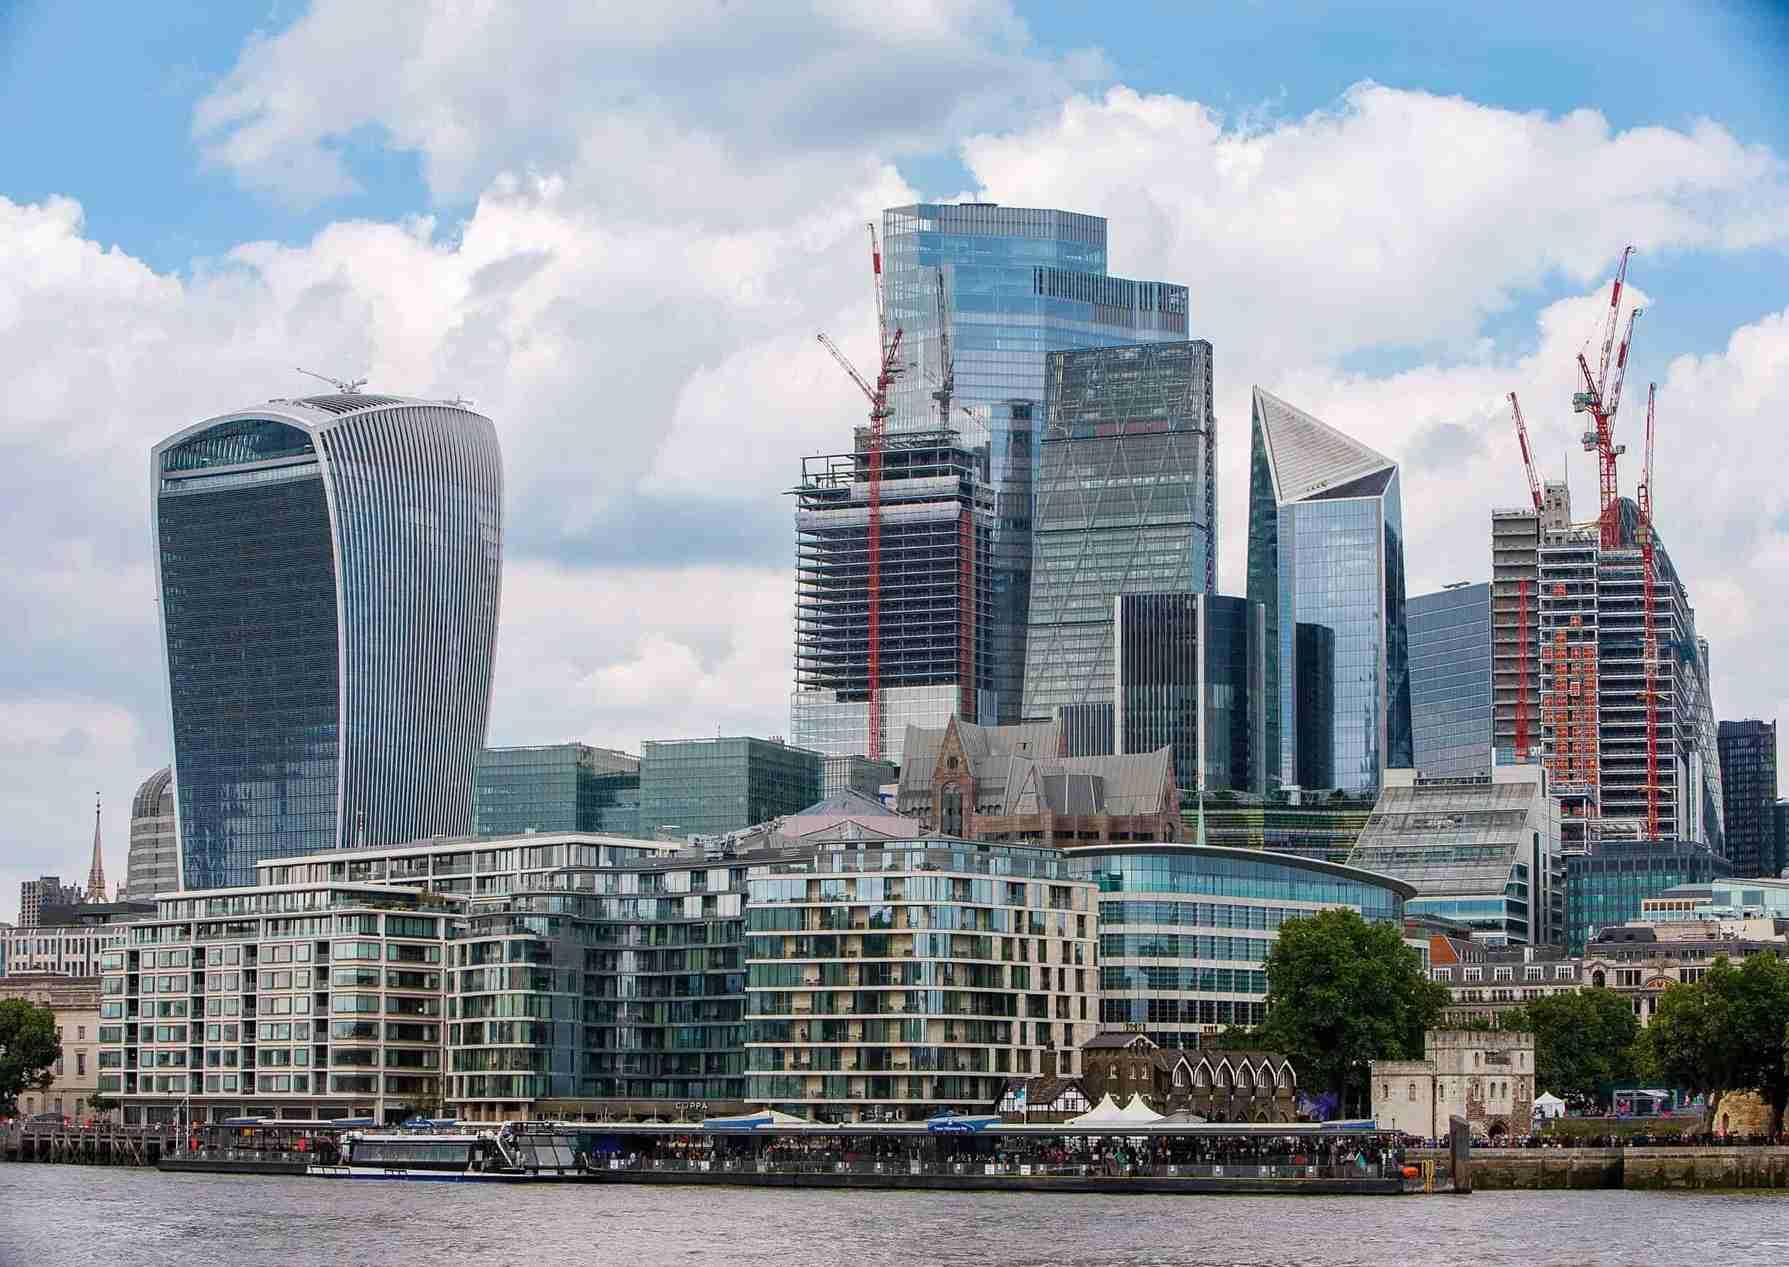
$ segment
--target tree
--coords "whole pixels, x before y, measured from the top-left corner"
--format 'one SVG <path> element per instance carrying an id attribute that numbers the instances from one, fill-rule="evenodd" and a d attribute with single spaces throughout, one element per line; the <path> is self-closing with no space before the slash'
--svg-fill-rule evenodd
<path id="1" fill-rule="evenodd" d="M 1503 1028 L 1532 1032 L 1535 1037 L 1536 1092 L 1546 1091 L 1579 1102 L 1599 1099 L 1602 1087 L 1614 1081 L 1631 1079 L 1635 1073 L 1634 1045 L 1641 1028 L 1627 999 L 1604 988 L 1546 995 L 1512 1010 L 1503 1017 Z"/>
<path id="2" fill-rule="evenodd" d="M 1264 1041 L 1260 1030 L 1232 1024 L 1226 1026 L 1215 1035 L 1200 1040 L 1200 1047 L 1215 1050 L 1254 1050 L 1262 1048 Z"/>
<path id="3" fill-rule="evenodd" d="M 1266 1021 L 1259 1032 L 1265 1045 L 1294 1059 L 1302 1085 L 1332 1091 L 1345 1111 L 1351 1097 L 1363 1104 L 1371 1060 L 1421 1058 L 1425 1033 L 1451 999 L 1447 987 L 1427 979 L 1416 951 L 1404 944 L 1396 925 L 1366 922 L 1353 909 L 1337 908 L 1284 923 L 1266 964 L 1269 995 Z"/>
<path id="4" fill-rule="evenodd" d="M 17 1115 L 17 1097 L 22 1091 L 47 1087 L 52 1080 L 49 1070 L 61 1052 L 56 1036 L 53 1011 L 22 999 L 0 1000 L 0 1115 Z"/>
<path id="5" fill-rule="evenodd" d="M 1737 968 L 1725 957 L 1718 958 L 1699 982 L 1668 987 L 1639 1047 L 1645 1069 L 1664 1080 L 1706 1097 L 1705 1127 L 1712 1129 L 1720 1099 L 1730 1092 L 1755 1091 L 1771 1107 L 1771 1133 L 1780 1133 L 1789 1096 L 1789 1042 L 1789 964 L 1773 954 L 1752 954 Z"/>

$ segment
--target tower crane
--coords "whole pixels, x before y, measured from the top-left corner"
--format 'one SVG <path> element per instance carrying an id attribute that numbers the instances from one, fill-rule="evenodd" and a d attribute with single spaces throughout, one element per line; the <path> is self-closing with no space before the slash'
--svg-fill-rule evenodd
<path id="1" fill-rule="evenodd" d="M 887 396 L 895 378 L 903 368 L 899 359 L 904 330 L 897 326 L 890 334 L 882 285 L 882 258 L 874 222 L 868 223 L 868 229 L 877 320 L 879 362 L 873 386 L 823 331 L 816 337 L 868 399 L 870 406 L 866 459 L 868 470 L 868 586 L 868 731 L 865 754 L 872 760 L 880 760 L 883 750 L 883 729 L 880 666 L 881 550 L 881 493 L 885 424 L 893 411 Z"/>
<path id="2" fill-rule="evenodd" d="M 1626 449 L 1613 443 L 1613 427 L 1626 370 L 1634 323 L 1642 309 L 1633 309 L 1618 349 L 1614 342 L 1626 272 L 1634 248 L 1630 245 L 1623 250 L 1613 284 L 1597 373 L 1593 376 L 1586 356 L 1581 352 L 1577 358 L 1585 389 L 1572 395 L 1573 412 L 1590 413 L 1593 421 L 1581 436 L 1584 450 L 1598 454 L 1600 530 L 1601 545 L 1605 548 L 1619 547 L 1617 459 Z M 1612 387 L 1609 380 L 1612 352 L 1616 377 Z"/>
<path id="3" fill-rule="evenodd" d="M 1512 392 L 1508 396 L 1517 432 L 1521 454 L 1534 508 L 1538 512 L 1542 511 L 1544 503 L 1542 489 L 1534 465 L 1527 430 L 1516 393 Z"/>
<path id="4" fill-rule="evenodd" d="M 1523 578 L 1517 582 L 1517 687 L 1514 737 L 1517 761 L 1527 761 L 1531 749 L 1528 710 L 1528 687 L 1530 647 L 1528 618 L 1531 587 L 1529 579 Z M 1537 516 L 1543 511 L 1544 499 L 1541 485 L 1535 470 L 1527 430 L 1516 393 L 1510 392 L 1509 398 L 1531 497 Z"/>

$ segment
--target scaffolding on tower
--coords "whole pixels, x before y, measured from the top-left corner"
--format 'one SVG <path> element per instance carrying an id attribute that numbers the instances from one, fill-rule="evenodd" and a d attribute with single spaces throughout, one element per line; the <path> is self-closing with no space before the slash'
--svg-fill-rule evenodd
<path id="1" fill-rule="evenodd" d="M 1654 581 L 1654 535 L 1652 517 L 1653 447 L 1656 384 L 1650 384 L 1648 394 L 1642 478 L 1638 488 L 1639 532 L 1642 555 L 1643 638 L 1646 744 L 1646 811 L 1647 839 L 1657 840 L 1659 831 L 1659 769 L 1657 669 L 1658 651 L 1656 627 Z"/>
<path id="2" fill-rule="evenodd" d="M 1516 634 L 1517 688 L 1515 712 L 1515 747 L 1517 762 L 1528 761 L 1530 750 L 1528 707 L 1528 687 L 1529 661 L 1532 648 L 1528 629 L 1529 579 L 1523 578 L 1518 581 L 1518 601 Z M 1543 513 L 1544 501 L 1541 485 L 1535 470 L 1527 430 L 1516 393 L 1512 392 L 1508 396 L 1516 428 L 1521 455 L 1534 509 L 1538 518 Z"/>

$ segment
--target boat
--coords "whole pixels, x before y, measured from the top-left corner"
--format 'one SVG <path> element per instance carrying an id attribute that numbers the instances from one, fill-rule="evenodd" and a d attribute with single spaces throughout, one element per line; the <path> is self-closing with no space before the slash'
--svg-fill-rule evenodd
<path id="1" fill-rule="evenodd" d="M 307 1175 L 326 1178 L 512 1182 L 575 1177 L 585 1170 L 576 1137 L 545 1123 L 505 1123 L 500 1126 L 464 1128 L 457 1122 L 433 1121 L 380 1130 L 351 1130 L 340 1136 L 339 1161 L 309 1166 Z"/>

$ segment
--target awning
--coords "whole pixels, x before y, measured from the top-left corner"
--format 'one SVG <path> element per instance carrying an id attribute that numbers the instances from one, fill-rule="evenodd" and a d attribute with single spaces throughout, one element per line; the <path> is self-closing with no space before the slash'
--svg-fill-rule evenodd
<path id="1" fill-rule="evenodd" d="M 743 1132 L 775 1127 L 809 1125 L 807 1120 L 793 1115 L 766 1108 L 756 1113 L 732 1117 L 704 1119 L 701 1124 L 702 1129 L 710 1131 L 739 1131 Z"/>
<path id="2" fill-rule="evenodd" d="M 1143 1100 L 1140 1093 L 1136 1093 L 1120 1112 L 1120 1120 L 1141 1124 L 1147 1124 L 1162 1121 L 1162 1115 L 1152 1110 Z"/>
<path id="3" fill-rule="evenodd" d="M 1078 1126 L 1121 1125 L 1129 1123 L 1133 1120 L 1126 1117 L 1123 1110 L 1113 1099 L 1108 1092 L 1095 1107 L 1087 1112 L 1069 1120 L 1065 1125 Z"/>

